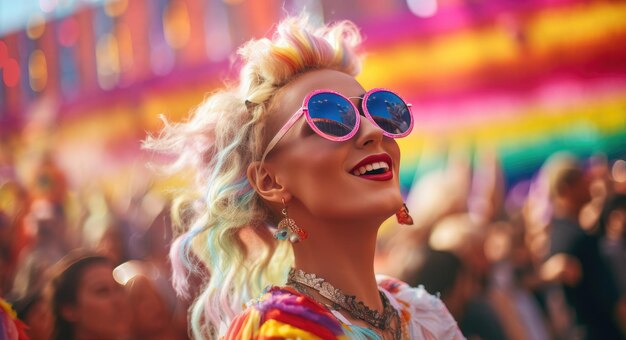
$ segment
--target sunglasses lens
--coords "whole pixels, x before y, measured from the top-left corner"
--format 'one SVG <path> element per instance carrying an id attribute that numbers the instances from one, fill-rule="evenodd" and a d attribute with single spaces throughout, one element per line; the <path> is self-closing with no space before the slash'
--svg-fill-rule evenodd
<path id="1" fill-rule="evenodd" d="M 366 106 L 369 113 L 380 128 L 393 135 L 402 135 L 411 127 L 412 117 L 409 109 L 407 105 L 400 97 L 393 93 L 385 90 L 381 90 L 370 94 L 367 99 Z"/>
<path id="2" fill-rule="evenodd" d="M 307 106 L 309 114 L 313 122 L 318 129 L 329 136 L 338 137 L 342 137 L 346 136 L 353 131 L 356 124 L 357 115 L 354 110 L 354 106 L 346 99 L 336 94 L 332 93 L 323 92 L 313 95 L 309 100 Z"/>

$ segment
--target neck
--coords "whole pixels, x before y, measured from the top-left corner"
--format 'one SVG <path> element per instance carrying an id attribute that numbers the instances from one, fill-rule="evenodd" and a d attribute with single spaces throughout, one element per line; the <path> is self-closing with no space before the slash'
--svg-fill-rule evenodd
<path id="1" fill-rule="evenodd" d="M 309 273 L 313 273 L 322 278 L 336 288 L 340 289 L 345 294 L 354 296 L 370 308 L 381 311 L 383 307 L 379 294 L 373 266 L 377 232 L 379 224 L 370 222 L 364 223 L 311 223 L 301 226 L 309 231 L 309 239 L 294 245 L 295 267 Z"/>
<path id="2" fill-rule="evenodd" d="M 558 199 L 554 201 L 553 208 L 553 215 L 558 218 L 567 219 L 572 219 L 577 221 L 582 207 L 568 200 L 562 199 Z"/>

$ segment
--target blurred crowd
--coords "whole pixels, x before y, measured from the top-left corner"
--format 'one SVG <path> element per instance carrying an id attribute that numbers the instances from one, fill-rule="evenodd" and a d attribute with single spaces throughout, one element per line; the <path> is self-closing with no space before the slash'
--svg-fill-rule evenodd
<path id="1" fill-rule="evenodd" d="M 53 153 L 44 152 L 37 156 L 36 164 L 27 175 L 15 173 L 21 169 L 9 163 L 6 151 L 0 162 L 0 296 L 11 305 L 0 310 L 0 339 L 4 330 L 18 338 L 41 339 L 187 339 L 186 313 L 188 302 L 177 297 L 170 283 L 170 269 L 167 257 L 172 236 L 168 205 L 165 198 L 149 186 L 137 189 L 127 197 L 117 195 L 103 184 L 72 189 L 70 180 L 58 164 Z M 13 319 L 20 320 L 11 332 L 6 326 L 14 310 Z"/>
<path id="2" fill-rule="evenodd" d="M 407 198 L 407 204 L 415 222 L 413 227 L 384 225 L 377 248 L 376 271 L 397 277 L 415 286 L 420 285 L 440 297 L 457 320 L 464 335 L 471 339 L 626 339 L 626 161 L 597 155 L 582 160 L 564 151 L 550 156 L 531 179 L 519 181 L 508 189 L 496 153 L 482 155 L 473 162 L 465 156 L 450 156 L 446 166 L 417 177 Z M 188 337 L 186 320 L 189 301 L 176 296 L 169 279 L 170 269 L 167 256 L 172 237 L 168 198 L 147 184 L 120 198 L 105 188 L 94 185 L 76 188 L 50 152 L 42 152 L 29 176 L 17 176 L 18 169 L 5 152 L 0 159 L 0 294 L 5 302 L 0 309 L 0 318 L 20 320 L 12 333 L 35 339 L 65 339 L 74 337 L 108 339 L 184 339 Z"/>
<path id="3" fill-rule="evenodd" d="M 428 291 L 439 295 L 459 324 L 461 331 L 469 339 L 626 339 L 626 162 L 622 160 L 608 160 L 600 154 L 582 160 L 567 152 L 558 152 L 549 157 L 531 179 L 517 183 L 505 191 L 501 169 L 494 155 L 480 156 L 480 161 L 472 166 L 465 157 L 456 157 L 444 168 L 419 179 L 409 195 L 409 206 L 415 212 L 416 228 L 392 228 L 380 242 L 379 266 L 381 271 L 400 278 L 412 285 L 424 285 Z"/>

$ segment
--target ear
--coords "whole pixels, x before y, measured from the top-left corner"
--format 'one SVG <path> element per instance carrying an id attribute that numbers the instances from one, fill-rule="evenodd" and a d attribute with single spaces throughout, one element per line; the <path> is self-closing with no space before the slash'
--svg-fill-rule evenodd
<path id="1" fill-rule="evenodd" d="M 275 174 L 267 167 L 267 163 L 262 165 L 259 160 L 250 164 L 247 169 L 247 177 L 254 190 L 266 201 L 276 203 L 281 203 L 283 199 L 288 202 L 291 198 L 291 194 L 280 182 Z"/>
<path id="2" fill-rule="evenodd" d="M 76 311 L 74 307 L 69 305 L 65 305 L 60 307 L 60 313 L 63 318 L 64 319 L 69 322 L 72 323 L 76 322 L 78 320 L 78 316 Z"/>

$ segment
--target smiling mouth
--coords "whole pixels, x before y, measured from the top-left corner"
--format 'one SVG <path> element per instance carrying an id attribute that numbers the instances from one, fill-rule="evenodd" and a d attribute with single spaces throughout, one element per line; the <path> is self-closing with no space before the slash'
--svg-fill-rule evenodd
<path id="1" fill-rule="evenodd" d="M 353 170 L 353 175 L 357 176 L 366 175 L 381 174 L 389 171 L 390 167 L 387 163 L 383 161 L 384 162 L 375 162 L 367 164 L 363 166 L 361 166 L 357 169 Z"/>
<path id="2" fill-rule="evenodd" d="M 380 155 L 375 155 L 367 157 L 357 164 L 350 172 L 353 175 L 364 179 L 382 181 L 390 180 L 393 176 L 391 157 L 385 153 Z"/>

